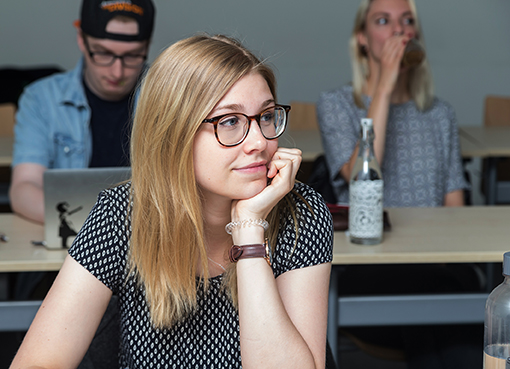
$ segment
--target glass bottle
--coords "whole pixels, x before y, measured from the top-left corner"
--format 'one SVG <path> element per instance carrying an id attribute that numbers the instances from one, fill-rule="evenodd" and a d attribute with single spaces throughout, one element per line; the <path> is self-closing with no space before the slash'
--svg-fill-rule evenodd
<path id="1" fill-rule="evenodd" d="M 483 368 L 488 369 L 510 369 L 510 252 L 504 253 L 503 270 L 504 281 L 491 292 L 487 300 L 485 310 L 484 343 L 484 363 Z"/>
<path id="2" fill-rule="evenodd" d="M 374 135 L 372 119 L 364 118 L 361 121 L 361 136 L 359 146 L 359 152 L 351 174 L 349 189 L 349 236 L 352 243 L 367 245 L 373 245 L 378 244 L 382 241 L 383 233 L 383 184 L 382 173 L 374 155 L 373 143 Z"/>
<path id="3" fill-rule="evenodd" d="M 408 68 L 413 68 L 418 67 L 422 63 L 425 58 L 425 52 L 423 47 L 417 39 L 413 38 L 408 41 L 405 48 L 403 57 L 402 58 L 401 65 Z"/>

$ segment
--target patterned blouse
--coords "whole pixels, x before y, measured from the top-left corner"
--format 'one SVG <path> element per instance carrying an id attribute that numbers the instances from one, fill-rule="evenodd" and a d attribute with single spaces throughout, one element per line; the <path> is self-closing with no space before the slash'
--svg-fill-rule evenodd
<path id="1" fill-rule="evenodd" d="M 201 287 L 197 291 L 198 308 L 192 314 L 172 327 L 163 329 L 156 329 L 152 326 L 143 286 L 138 285 L 132 274 L 128 275 L 126 271 L 129 242 L 130 225 L 126 223 L 127 208 L 130 184 L 103 191 L 69 252 L 74 259 L 119 296 L 121 335 L 119 363 L 121 368 L 241 368 L 240 342 L 238 313 L 227 296 L 221 289 L 222 274 L 209 279 L 209 288 L 205 293 Z M 298 242 L 295 248 L 296 233 L 291 215 L 281 219 L 277 245 L 273 257 L 273 270 L 275 278 L 287 271 L 332 261 L 332 241 L 333 233 L 331 216 L 320 195 L 304 184 L 296 183 L 295 190 L 308 201 L 309 208 L 298 195 L 292 195 L 296 203 L 299 229 Z"/>
<path id="2" fill-rule="evenodd" d="M 463 172 L 455 113 L 452 107 L 442 99 L 434 98 L 432 106 L 424 112 L 419 111 L 412 100 L 407 103 L 390 105 L 387 125 L 384 158 L 381 166 L 384 182 L 384 207 L 435 207 L 443 205 L 445 194 L 456 190 L 468 188 Z M 338 89 L 321 94 L 317 106 L 317 112 L 324 150 L 333 186 L 339 202 L 349 202 L 348 184 L 339 173 L 344 164 L 349 160 L 359 139 L 361 118 L 367 117 L 367 110 L 358 108 L 354 103 L 352 86 L 345 86 Z M 372 101 L 369 97 L 363 96 L 365 106 L 369 106 Z"/>

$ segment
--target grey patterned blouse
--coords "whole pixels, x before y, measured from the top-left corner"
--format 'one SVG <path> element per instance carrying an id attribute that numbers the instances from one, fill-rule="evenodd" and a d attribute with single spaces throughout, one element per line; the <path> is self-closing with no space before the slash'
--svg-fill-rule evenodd
<path id="1" fill-rule="evenodd" d="M 443 100 L 435 98 L 431 107 L 423 113 L 419 111 L 413 101 L 390 106 L 387 127 L 384 160 L 381 166 L 384 182 L 384 207 L 434 207 L 444 205 L 444 195 L 455 190 L 468 188 L 463 173 L 455 114 L 453 108 Z M 317 114 L 322 138 L 322 142 L 333 185 L 339 202 L 348 202 L 348 184 L 338 172 L 349 159 L 359 139 L 360 119 L 366 117 L 367 110 L 358 108 L 354 103 L 352 86 L 348 85 L 332 91 L 321 93 L 317 106 Z M 371 101 L 370 97 L 364 96 L 364 104 L 368 107 Z"/>

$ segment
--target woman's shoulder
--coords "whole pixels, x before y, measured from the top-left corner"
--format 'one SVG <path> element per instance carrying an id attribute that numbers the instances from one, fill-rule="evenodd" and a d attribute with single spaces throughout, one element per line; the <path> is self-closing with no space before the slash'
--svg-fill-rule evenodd
<path id="1" fill-rule="evenodd" d="M 113 227 L 118 227 L 124 229 L 126 225 L 126 220 L 129 216 L 130 198 L 130 191 L 131 185 L 129 181 L 128 183 L 123 183 L 113 187 L 108 188 L 100 192 L 98 196 L 95 204 L 88 216 L 84 226 L 82 229 L 84 232 L 89 231 L 91 227 L 93 228 L 99 224 L 107 225 Z"/>
<path id="2" fill-rule="evenodd" d="M 299 215 L 308 218 L 312 218 L 321 221 L 319 222 L 327 227 L 331 219 L 331 214 L 323 198 L 315 189 L 304 183 L 296 182 L 293 190 L 291 194 L 296 205 Z"/>
<path id="3" fill-rule="evenodd" d="M 298 268 L 302 268 L 332 261 L 332 251 L 333 227 L 331 215 L 323 199 L 314 189 L 303 183 L 296 183 L 291 194 L 295 207 L 294 215 L 286 214 L 283 226 L 279 230 L 278 242 L 275 255 L 275 277 L 287 271 Z"/>
<path id="4" fill-rule="evenodd" d="M 456 116 L 455 111 L 452 105 L 448 102 L 440 97 L 434 96 L 431 105 L 427 110 L 422 113 L 432 118 L 437 122 L 443 122 L 447 121 L 455 125 L 456 120 Z"/>
<path id="5" fill-rule="evenodd" d="M 429 111 L 436 111 L 454 112 L 454 108 L 453 107 L 449 102 L 442 98 L 435 96 L 434 96 L 432 100 L 432 102 L 429 109 L 426 110 Z"/>
<path id="6" fill-rule="evenodd" d="M 322 199 L 321 195 L 314 189 L 308 185 L 302 182 L 296 182 L 293 189 L 292 193 L 291 193 L 295 199 L 296 200 L 301 199 L 310 200 L 314 201 Z"/>
<path id="7" fill-rule="evenodd" d="M 131 181 L 127 182 L 124 182 L 108 188 L 100 192 L 98 196 L 97 204 L 109 204 L 109 206 L 113 206 L 117 205 L 121 206 L 125 206 L 130 199 L 131 189 Z"/>
<path id="8" fill-rule="evenodd" d="M 321 92 L 320 95 L 319 100 L 341 99 L 348 99 L 353 100 L 353 90 L 352 85 L 348 84 L 328 91 Z"/>
<path id="9" fill-rule="evenodd" d="M 345 85 L 339 88 L 321 93 L 317 102 L 317 113 L 319 120 L 322 125 L 334 122 L 338 120 L 338 117 L 353 116 L 358 116 L 359 114 L 363 114 L 363 110 L 358 107 L 354 100 L 352 85 Z M 344 119 L 340 119 L 340 121 L 344 121 Z"/>
<path id="10" fill-rule="evenodd" d="M 129 203 L 130 184 L 126 183 L 104 190 L 99 194 L 98 199 L 73 243 L 68 254 L 111 289 L 117 291 L 122 282 L 128 256 L 129 238 L 129 224 L 126 220 L 129 215 L 128 207 Z"/>

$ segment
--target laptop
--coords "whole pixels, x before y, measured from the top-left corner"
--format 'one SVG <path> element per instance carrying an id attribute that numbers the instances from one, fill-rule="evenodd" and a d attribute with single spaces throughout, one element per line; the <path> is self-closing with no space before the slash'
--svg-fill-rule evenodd
<path id="1" fill-rule="evenodd" d="M 49 169 L 45 171 L 43 176 L 45 219 L 45 239 L 43 243 L 48 249 L 56 249 L 69 248 L 97 200 L 99 193 L 104 189 L 114 186 L 131 178 L 131 169 L 127 167 L 111 167 L 105 168 L 59 169 Z"/>

